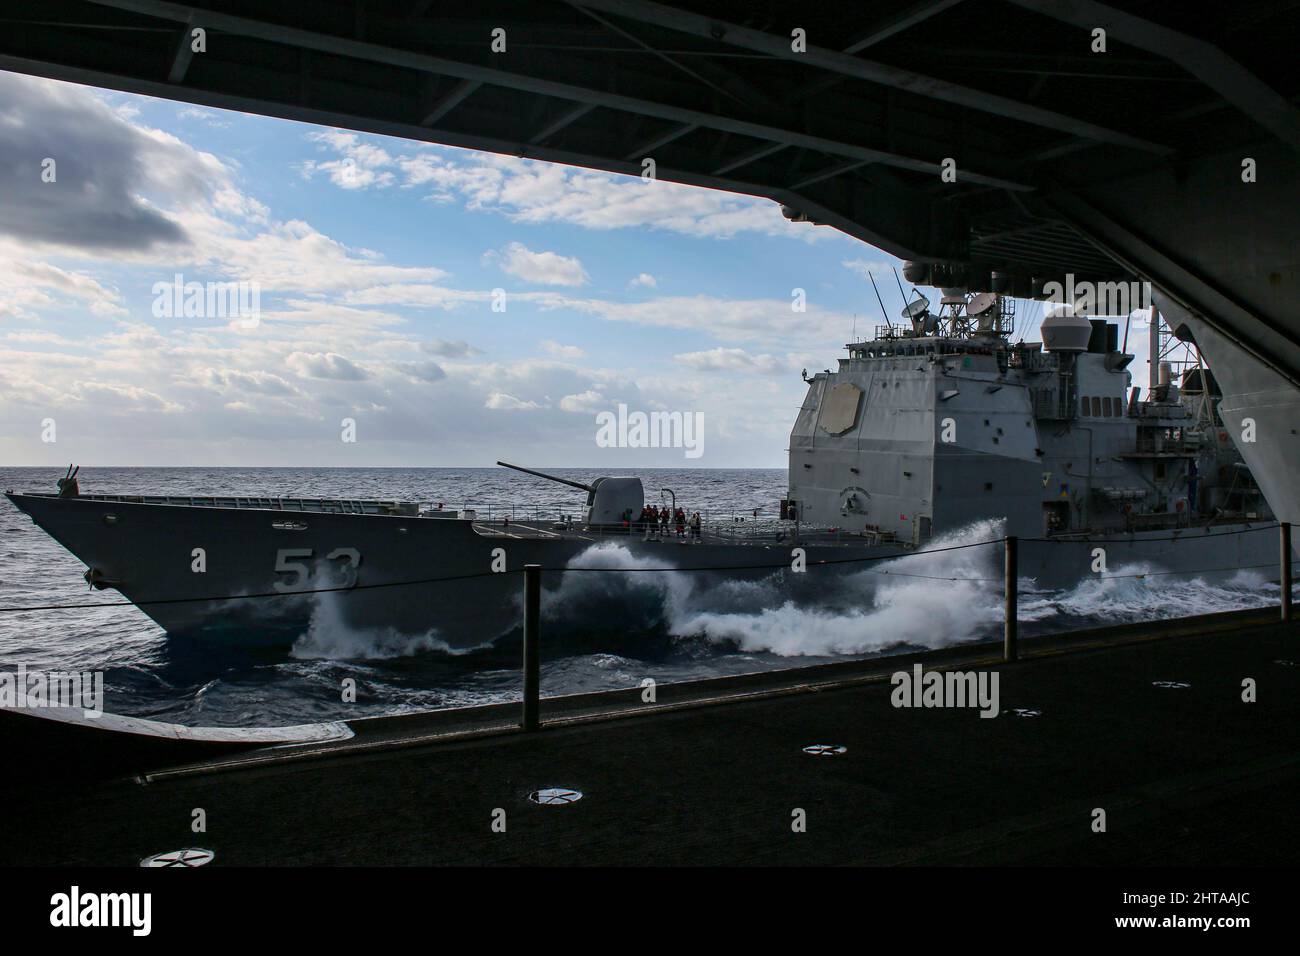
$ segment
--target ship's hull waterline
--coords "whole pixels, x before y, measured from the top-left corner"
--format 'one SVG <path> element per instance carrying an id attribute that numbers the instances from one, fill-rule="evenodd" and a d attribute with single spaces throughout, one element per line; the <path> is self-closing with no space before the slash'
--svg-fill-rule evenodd
<path id="1" fill-rule="evenodd" d="M 680 569 L 699 591 L 723 581 L 754 580 L 812 607 L 829 577 L 865 572 L 932 579 L 939 589 L 952 577 L 972 578 L 988 589 L 1000 591 L 1003 548 L 999 541 L 969 549 L 982 555 L 957 572 L 944 559 L 950 546 L 997 536 L 937 540 L 926 549 L 848 541 L 801 541 L 807 571 L 792 571 L 794 542 L 789 538 L 739 542 L 707 536 L 698 544 L 668 536 L 594 535 L 575 530 L 553 533 L 544 525 L 485 529 L 471 520 L 380 514 L 355 514 L 240 507 L 198 507 L 10 493 L 8 499 L 82 562 L 101 585 L 118 591 L 174 638 L 205 638 L 287 646 L 324 618 L 333 627 L 405 635 L 431 635 L 451 648 L 477 647 L 513 630 L 522 618 L 522 578 L 513 572 L 530 563 L 544 567 L 547 590 L 561 587 L 558 569 L 571 568 Z M 1080 540 L 1021 540 L 1018 577 L 1046 590 L 1068 587 L 1098 573 L 1150 575 L 1154 583 L 1174 574 L 1223 581 L 1249 569 L 1272 581 L 1278 577 L 1277 529 L 1270 521 L 1111 535 Z M 618 588 L 610 588 L 605 620 L 610 629 L 624 625 Z"/>

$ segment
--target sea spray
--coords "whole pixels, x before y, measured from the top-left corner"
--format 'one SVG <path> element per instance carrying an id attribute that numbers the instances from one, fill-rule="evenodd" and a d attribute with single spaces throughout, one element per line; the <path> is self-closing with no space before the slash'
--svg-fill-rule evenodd
<path id="1" fill-rule="evenodd" d="M 602 570 L 572 570 L 561 575 L 557 587 L 543 590 L 541 613 L 548 626 L 566 630 L 652 629 L 662 627 L 679 615 L 691 602 L 695 587 L 692 573 L 672 570 L 655 570 L 674 567 L 671 558 L 656 555 L 636 556 L 617 542 L 604 542 L 586 549 L 568 562 L 568 567 Z"/>
<path id="2" fill-rule="evenodd" d="M 868 654 L 900 646 L 941 647 L 982 637 L 1001 620 L 999 572 L 1000 552 L 994 545 L 946 550 L 1002 537 L 1000 521 L 980 521 L 933 541 L 925 551 L 871 563 L 811 568 L 799 583 L 799 597 L 749 612 L 715 612 L 701 607 L 673 621 L 673 633 L 680 635 L 703 634 L 712 640 L 731 642 L 747 652 L 766 651 L 782 656 L 814 655 L 819 656 Z"/>
<path id="3" fill-rule="evenodd" d="M 1257 571 L 1243 570 L 1212 580 L 1165 573 L 1166 569 L 1150 562 L 1134 562 L 1114 566 L 1108 573 L 1089 576 L 1070 588 L 1058 591 L 1031 591 L 1021 599 L 1019 615 L 1021 621 L 1049 624 L 1055 630 L 1173 618 L 1260 607 L 1276 599 L 1278 588 Z"/>
<path id="4" fill-rule="evenodd" d="M 420 652 L 438 651 L 450 654 L 468 653 L 473 649 L 455 649 L 439 638 L 437 630 L 432 628 L 420 634 L 404 634 L 391 627 L 377 628 L 357 628 L 347 622 L 342 611 L 343 592 L 321 592 L 313 595 L 313 608 L 308 628 L 293 644 L 289 657 L 301 659 L 354 660 L 371 660 L 407 657 Z"/>

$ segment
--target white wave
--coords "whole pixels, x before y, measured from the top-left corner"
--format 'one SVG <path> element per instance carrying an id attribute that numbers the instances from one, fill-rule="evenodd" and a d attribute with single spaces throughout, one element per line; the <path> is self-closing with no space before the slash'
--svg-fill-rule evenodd
<path id="1" fill-rule="evenodd" d="M 472 649 L 455 649 L 439 638 L 437 630 L 433 629 L 415 635 L 403 633 L 391 627 L 358 628 L 348 623 L 341 613 L 340 595 L 336 591 L 313 594 L 313 609 L 307 630 L 297 638 L 290 651 L 290 656 L 299 659 L 351 660 L 366 659 L 390 659 L 410 656 L 420 652 L 435 651 L 451 654 L 469 653 Z"/>
<path id="2" fill-rule="evenodd" d="M 1021 620 L 1043 620 L 1057 614 L 1117 623 L 1181 617 L 1261 607 L 1276 599 L 1277 586 L 1267 583 L 1265 576 L 1254 570 L 1239 570 L 1227 578 L 1208 581 L 1200 577 L 1185 577 L 1166 573 L 1163 567 L 1147 562 L 1117 565 L 1111 572 L 1090 576 L 1067 591 L 1037 595 L 1032 602 L 1022 602 L 1020 612 Z"/>
<path id="3" fill-rule="evenodd" d="M 815 568 L 807 572 L 807 583 L 819 592 L 818 607 L 805 608 L 793 601 L 754 613 L 697 613 L 675 622 L 674 634 L 700 633 L 713 640 L 733 641 L 744 651 L 766 651 L 783 656 L 812 655 L 846 655 L 868 653 L 903 644 L 936 648 L 972 639 L 1001 619 L 1000 589 L 997 579 L 998 550 L 991 545 L 947 552 L 943 549 L 1002 537 L 1001 521 L 981 521 L 934 540 L 926 550 L 882 562 L 873 562 L 859 570 L 827 574 L 824 580 L 813 577 L 825 573 Z"/>
<path id="4" fill-rule="evenodd" d="M 616 654 L 598 653 L 592 655 L 587 659 L 590 665 L 600 669 L 607 670 L 633 666 L 637 663 L 631 659 Z"/>
<path id="5" fill-rule="evenodd" d="M 588 548 L 570 560 L 569 567 L 602 569 L 620 573 L 603 574 L 598 571 L 571 571 L 561 576 L 559 587 L 543 593 L 541 612 L 548 625 L 563 628 L 595 625 L 605 630 L 616 628 L 652 627 L 673 619 L 689 606 L 695 589 L 694 577 L 688 572 L 654 570 L 668 566 L 666 558 L 655 555 L 638 557 L 618 543 L 604 542 Z"/>
<path id="6" fill-rule="evenodd" d="M 581 633 L 597 638 L 646 632 L 736 645 L 741 652 L 797 656 L 861 655 L 903 646 L 939 648 L 999 634 L 1003 611 L 1001 548 L 979 543 L 1002 539 L 1002 521 L 985 519 L 936 539 L 924 550 L 877 563 L 811 569 L 801 574 L 778 570 L 762 578 L 729 578 L 671 569 L 671 553 L 636 555 L 617 542 L 596 543 L 570 560 L 570 567 L 607 570 L 570 571 L 542 595 L 542 613 L 548 633 Z M 1261 574 L 1245 570 L 1217 584 L 1159 574 L 1159 566 L 1134 562 L 1061 591 L 1040 589 L 1030 578 L 1021 579 L 1020 620 L 1030 622 L 1082 620 L 1119 623 L 1261 606 L 1270 600 L 1270 587 Z M 358 632 L 345 626 L 329 602 L 322 602 L 313 614 L 312 625 L 293 650 L 296 657 L 396 657 L 424 650 L 454 651 L 433 631 L 415 636 L 379 631 Z M 595 667 L 617 671 L 624 659 L 598 652 Z"/>
<path id="7" fill-rule="evenodd" d="M 746 652 L 765 651 L 785 656 L 860 654 L 902 644 L 936 647 L 971 639 L 1001 619 L 997 550 L 992 547 L 973 547 L 958 551 L 937 550 L 1001 537 L 1001 523 L 985 520 L 934 541 L 927 550 L 851 571 L 812 568 L 798 579 L 781 571 L 761 580 L 728 580 L 701 588 L 694 573 L 647 571 L 619 575 L 567 574 L 559 590 L 549 597 L 557 609 L 598 595 L 605 600 L 622 590 L 625 608 L 638 608 L 637 593 L 659 602 L 663 622 L 674 637 L 702 636 L 716 642 L 733 642 Z M 640 559 L 617 545 L 604 544 L 588 550 L 573 561 L 577 565 L 618 569 L 663 567 L 663 559 Z M 811 600 L 807 602 L 789 597 L 792 583 Z"/>

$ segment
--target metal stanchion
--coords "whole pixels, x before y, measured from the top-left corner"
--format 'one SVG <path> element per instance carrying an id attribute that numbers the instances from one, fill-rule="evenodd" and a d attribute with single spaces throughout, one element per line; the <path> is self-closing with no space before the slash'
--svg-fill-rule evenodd
<path id="1" fill-rule="evenodd" d="M 1292 620 L 1292 598 L 1291 594 L 1292 576 L 1292 558 L 1291 525 L 1287 522 L 1281 522 L 1279 526 L 1280 530 L 1280 595 L 1281 621 L 1288 622 Z"/>
<path id="2" fill-rule="evenodd" d="M 539 711 L 540 683 L 540 650 L 539 645 L 541 574 L 541 565 L 531 564 L 524 567 L 525 591 L 525 604 L 523 638 L 523 697 L 522 730 L 526 732 L 536 731 L 540 728 Z"/>
<path id="3" fill-rule="evenodd" d="M 1017 659 L 1018 653 L 1017 606 L 1018 602 L 1017 585 L 1017 575 L 1018 539 L 1009 535 L 1005 540 L 1004 591 L 1005 597 L 1004 650 L 1004 659 L 1009 662 Z"/>

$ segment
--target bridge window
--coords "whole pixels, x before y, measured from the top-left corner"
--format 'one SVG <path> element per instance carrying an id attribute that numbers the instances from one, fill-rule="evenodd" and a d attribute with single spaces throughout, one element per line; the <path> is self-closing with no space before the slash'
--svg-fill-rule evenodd
<path id="1" fill-rule="evenodd" d="M 1091 398 L 1092 406 L 1092 417 L 1102 417 L 1100 397 L 1094 396 Z"/>
<path id="2" fill-rule="evenodd" d="M 1111 404 L 1112 400 L 1110 396 L 1105 396 L 1102 400 L 1102 411 L 1104 417 L 1112 417 L 1112 406 Z"/>
<path id="3" fill-rule="evenodd" d="M 1089 398 L 1085 396 L 1080 398 L 1080 415 L 1085 417 L 1090 415 L 1090 402 Z"/>

